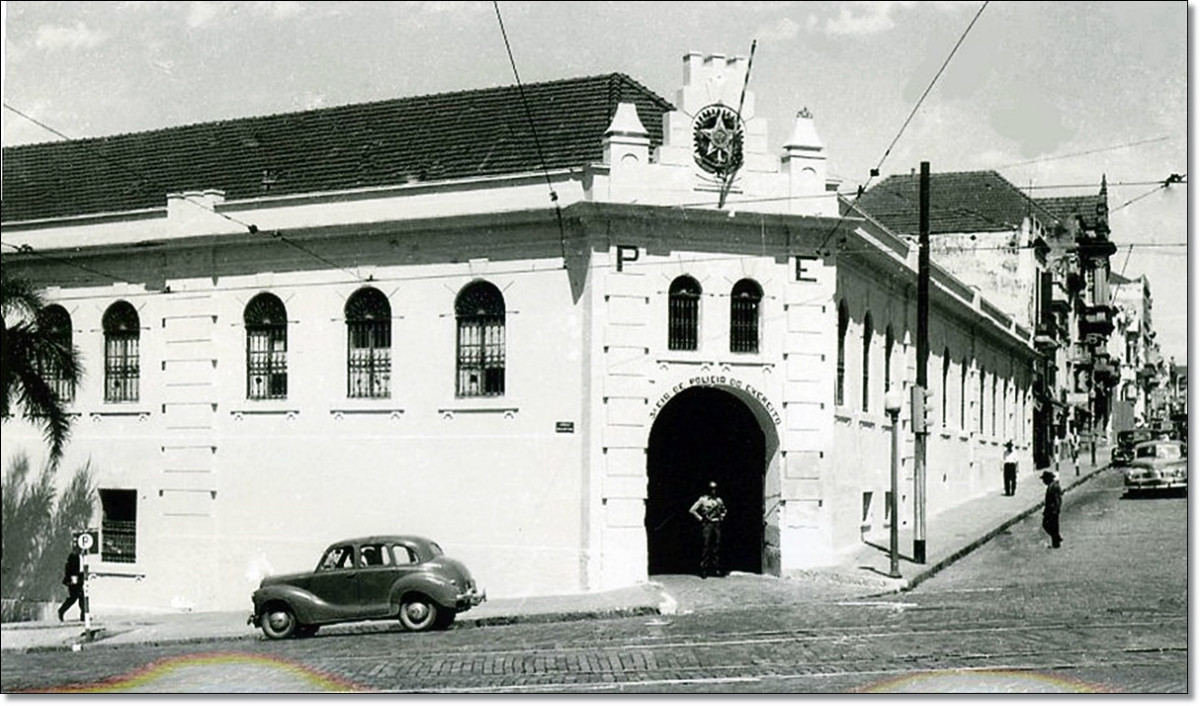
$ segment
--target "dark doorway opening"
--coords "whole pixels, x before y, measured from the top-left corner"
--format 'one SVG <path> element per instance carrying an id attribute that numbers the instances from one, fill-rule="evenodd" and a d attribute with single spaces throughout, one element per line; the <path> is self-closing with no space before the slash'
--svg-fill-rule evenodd
<path id="1" fill-rule="evenodd" d="M 646 520 L 649 574 L 698 573 L 702 539 L 699 524 L 688 512 L 691 505 L 705 490 L 709 481 L 716 481 L 729 512 L 724 523 L 721 552 L 723 570 L 761 573 L 763 544 L 765 435 L 750 409 L 734 395 L 716 388 L 692 387 L 680 393 L 660 410 L 650 434 L 647 455 L 648 489 Z"/>

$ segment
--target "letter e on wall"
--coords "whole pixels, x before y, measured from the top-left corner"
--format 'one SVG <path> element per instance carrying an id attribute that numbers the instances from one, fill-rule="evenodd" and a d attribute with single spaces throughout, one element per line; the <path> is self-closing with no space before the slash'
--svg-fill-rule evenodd
<path id="1" fill-rule="evenodd" d="M 817 256 L 807 255 L 795 255 L 795 280 L 802 282 L 816 282 L 818 281 L 814 274 L 814 268 L 809 266 L 818 260 Z"/>

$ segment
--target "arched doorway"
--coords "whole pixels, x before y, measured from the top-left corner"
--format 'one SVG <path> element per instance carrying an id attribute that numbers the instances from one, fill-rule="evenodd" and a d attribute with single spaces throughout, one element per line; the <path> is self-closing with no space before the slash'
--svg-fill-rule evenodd
<path id="1" fill-rule="evenodd" d="M 676 395 L 658 414 L 650 433 L 647 454 L 648 491 L 645 524 L 647 534 L 648 574 L 696 573 L 699 567 L 700 531 L 696 521 L 687 511 L 711 481 L 716 481 L 729 511 L 723 527 L 722 560 L 724 570 L 759 573 L 763 571 L 765 435 L 757 419 L 746 404 L 729 392 L 709 387 L 692 387 Z"/>

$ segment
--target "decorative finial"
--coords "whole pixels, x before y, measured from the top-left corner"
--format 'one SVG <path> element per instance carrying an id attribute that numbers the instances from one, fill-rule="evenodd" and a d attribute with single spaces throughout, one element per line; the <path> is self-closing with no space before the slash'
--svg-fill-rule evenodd
<path id="1" fill-rule="evenodd" d="M 812 119 L 812 114 L 806 105 L 797 114 L 797 118 Z"/>

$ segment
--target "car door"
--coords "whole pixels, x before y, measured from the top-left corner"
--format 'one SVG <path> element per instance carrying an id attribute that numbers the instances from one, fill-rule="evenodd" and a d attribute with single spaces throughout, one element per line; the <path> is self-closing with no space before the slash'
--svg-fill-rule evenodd
<path id="1" fill-rule="evenodd" d="M 359 594 L 358 598 L 363 614 L 372 617 L 384 617 L 394 613 L 391 603 L 391 589 L 394 584 L 400 570 L 391 551 L 391 542 L 381 540 L 363 544 L 360 548 L 361 567 L 358 577 Z"/>
<path id="2" fill-rule="evenodd" d="M 356 547 L 351 544 L 342 544 L 330 548 L 313 574 L 309 586 L 310 591 L 318 601 L 318 609 L 327 613 L 319 619 L 335 618 L 344 619 L 361 614 L 359 603 L 359 569 L 356 565 Z"/>

